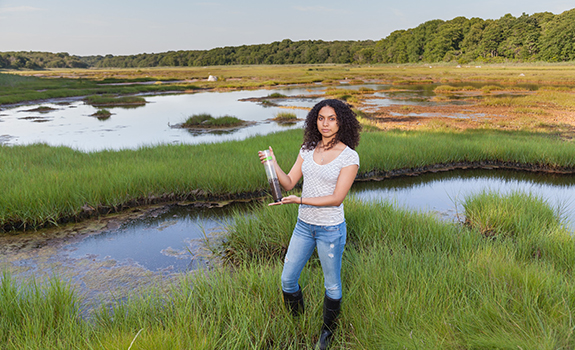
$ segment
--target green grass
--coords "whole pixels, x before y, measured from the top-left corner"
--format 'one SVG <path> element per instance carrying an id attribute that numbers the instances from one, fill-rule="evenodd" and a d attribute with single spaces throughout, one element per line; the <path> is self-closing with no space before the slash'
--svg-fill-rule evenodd
<path id="1" fill-rule="evenodd" d="M 297 116 L 295 113 L 291 112 L 278 112 L 274 118 L 273 119 L 274 121 L 287 122 L 293 122 L 297 121 Z"/>
<path id="2" fill-rule="evenodd" d="M 508 96 L 504 97 L 495 97 L 497 96 L 489 97 L 480 103 L 487 106 L 502 107 L 506 107 L 529 108 L 534 107 L 539 109 L 558 108 L 569 110 L 575 110 L 575 94 L 572 92 L 567 92 L 559 90 L 543 90 L 529 95 L 512 97 Z"/>
<path id="3" fill-rule="evenodd" d="M 291 130 L 279 133 L 255 137 L 239 142 L 198 145 L 168 145 L 144 147 L 136 150 L 108 151 L 85 153 L 67 148 L 42 145 L 0 147 L 0 162 L 3 170 L 0 174 L 0 183 L 10 183 L 0 198 L 0 228 L 16 225 L 21 228 L 31 228 L 50 223 L 59 223 L 62 219 L 81 217 L 86 208 L 121 210 L 124 205 L 135 202 L 148 203 L 159 198 L 170 199 L 242 196 L 266 191 L 268 185 L 257 157 L 257 151 L 272 146 L 283 169 L 289 169 L 295 160 L 302 136 L 302 130 Z M 491 161 L 529 164 L 554 168 L 573 168 L 575 164 L 575 146 L 544 134 L 525 132 L 501 132 L 490 130 L 476 130 L 463 132 L 437 131 L 400 131 L 363 133 L 358 151 L 361 159 L 360 176 L 373 176 L 397 169 L 411 169 L 416 172 L 422 167 L 446 163 Z"/>
<path id="4" fill-rule="evenodd" d="M 42 283 L 31 279 L 22 285 L 18 284 L 8 273 L 4 272 L 1 277 L 0 284 L 0 347 L 4 348 L 23 349 L 57 348 L 62 349 L 72 346 L 82 346 L 81 338 L 90 327 L 81 319 L 80 300 L 78 294 L 62 281 L 56 277 Z"/>
<path id="5" fill-rule="evenodd" d="M 98 111 L 91 115 L 96 117 L 99 119 L 108 119 L 112 114 L 109 110 L 105 109 L 99 109 Z"/>
<path id="6" fill-rule="evenodd" d="M 23 76 L 12 74 L 0 73 L 0 105 L 7 104 L 13 104 L 28 101 L 81 96 L 109 94 L 127 94 L 180 91 L 190 91 L 199 89 L 197 85 L 187 84 L 138 85 L 121 86 L 102 85 L 99 81 L 81 78 L 77 79 L 64 78 L 52 79 Z"/>
<path id="7" fill-rule="evenodd" d="M 432 215 L 400 209 L 387 202 L 366 204 L 349 197 L 345 202 L 348 237 L 342 272 L 344 296 L 343 308 L 332 349 L 561 349 L 575 346 L 572 311 L 575 307 L 575 283 L 572 278 L 575 255 L 573 236 L 564 230 L 555 210 L 536 197 L 523 194 L 502 195 L 487 193 L 465 199 L 466 216 L 487 215 L 492 221 L 501 223 L 498 237 L 488 236 L 474 224 L 466 226 L 441 221 Z M 238 213 L 223 246 L 236 267 L 231 270 L 225 267 L 197 274 L 187 274 L 168 289 L 149 288 L 128 298 L 96 309 L 88 320 L 78 318 L 77 297 L 60 283 L 19 286 L 5 274 L 1 285 L 0 304 L 2 309 L 0 346 L 5 349 L 49 348 L 129 349 L 301 349 L 312 348 L 320 333 L 323 280 L 318 258 L 314 255 L 303 271 L 300 282 L 306 301 L 306 312 L 296 320 L 284 309 L 280 287 L 281 263 L 297 214 L 297 206 L 269 207 L 262 203 L 254 207 L 251 216 Z M 498 207 L 524 209 L 499 211 Z M 50 314 L 53 310 L 62 310 L 54 316 Z"/>
<path id="8" fill-rule="evenodd" d="M 89 96 L 84 99 L 85 103 L 90 105 L 99 107 L 110 106 L 138 106 L 147 104 L 145 98 L 138 96 L 125 96 L 103 95 L 92 95 L 94 96 Z"/>
<path id="9" fill-rule="evenodd" d="M 213 127 L 232 127 L 242 125 L 244 121 L 235 117 L 231 116 L 212 117 L 211 115 L 207 114 L 198 114 L 190 117 L 183 123 L 182 127 L 207 127 L 205 128 Z"/>

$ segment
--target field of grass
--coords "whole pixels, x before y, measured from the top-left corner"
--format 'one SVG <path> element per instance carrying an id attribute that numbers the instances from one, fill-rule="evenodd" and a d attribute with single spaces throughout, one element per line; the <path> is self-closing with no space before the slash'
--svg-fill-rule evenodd
<path id="1" fill-rule="evenodd" d="M 0 72 L 0 105 L 42 99 L 110 93 L 121 94 L 148 92 L 186 91 L 197 89 L 242 89 L 291 84 L 310 84 L 321 82 L 326 85 L 340 81 L 356 84 L 374 80 L 383 83 L 399 84 L 436 83 L 446 84 L 453 83 L 487 83 L 502 84 L 509 88 L 518 85 L 530 84 L 564 86 L 572 86 L 575 79 L 575 67 L 567 64 L 501 64 L 457 66 L 453 64 L 421 65 L 406 64 L 402 65 L 371 65 L 367 66 L 326 64 L 322 65 L 276 65 L 228 66 L 122 69 L 53 69 L 38 71 L 28 71 L 22 70 Z M 108 85 L 116 83 L 141 83 L 143 82 L 158 82 L 154 84 Z M 207 82 L 208 75 L 218 76 L 219 80 L 215 82 Z"/>
<path id="2" fill-rule="evenodd" d="M 443 222 L 434 216 L 397 208 L 388 202 L 364 203 L 349 197 L 345 202 L 348 237 L 343 269 L 344 305 L 332 349 L 575 349 L 575 324 L 574 239 L 561 220 L 559 211 L 531 194 L 482 192 L 464 199 L 465 224 Z M 135 291 L 131 297 L 103 304 L 88 312 L 82 309 L 82 296 L 56 275 L 48 281 L 15 281 L 7 271 L 0 275 L 0 349 L 311 349 L 319 336 L 323 292 L 322 273 L 316 255 L 306 267 L 300 280 L 306 299 L 306 313 L 294 320 L 282 306 L 280 283 L 282 261 L 297 214 L 297 206 L 270 206 L 255 204 L 249 216 L 238 213 L 223 243 L 210 247 L 228 263 L 210 270 L 184 274 L 178 284 Z M 256 152 L 271 145 L 283 170 L 292 166 L 302 139 L 302 130 L 291 130 L 240 141 L 195 145 L 168 145 L 120 151 L 83 152 L 44 145 L 0 147 L 0 181 L 4 185 L 0 199 L 0 230 L 5 234 L 18 234 L 11 229 L 32 229 L 69 220 L 80 220 L 95 213 L 119 211 L 128 206 L 159 201 L 220 199 L 263 196 L 269 186 Z M 568 85 L 575 81 L 575 67 L 563 65 L 501 65 L 457 67 L 448 65 L 348 66 L 343 65 L 222 67 L 124 70 L 53 70 L 0 75 L 0 105 L 43 98 L 101 94 L 261 87 L 279 84 L 348 81 L 353 84 L 369 79 L 403 84 L 430 81 L 443 84 L 439 91 L 450 93 L 467 89 L 446 87 L 453 83 L 493 82 L 481 94 L 497 92 L 500 84 L 513 87 L 520 84 Z M 359 177 L 377 177 L 421 171 L 434 166 L 479 163 L 573 171 L 575 167 L 575 145 L 545 133 L 486 129 L 461 131 L 431 130 L 378 132 L 367 126 L 357 150 L 361 160 Z M 572 88 L 554 86 L 520 97 L 486 97 L 485 105 L 510 106 L 527 114 L 552 108 L 573 109 Z M 198 80 L 193 82 L 120 86 L 101 83 L 155 81 Z M 364 91 L 348 90 L 337 96 L 352 102 Z M 208 74 L 219 76 L 219 82 L 203 82 Z M 27 77 L 39 73 L 52 78 Z"/>
<path id="3" fill-rule="evenodd" d="M 183 92 L 196 90 L 200 88 L 194 84 L 184 83 L 160 85 L 129 85 L 125 86 L 111 85 L 104 85 L 101 81 L 79 78 L 62 78 L 54 79 L 40 78 L 32 76 L 22 76 L 15 74 L 20 72 L 0 72 L 0 106 L 4 105 L 21 103 L 23 102 L 59 98 L 96 95 L 101 94 L 126 94 L 168 92 Z"/>
<path id="4" fill-rule="evenodd" d="M 297 116 L 295 113 L 289 112 L 278 112 L 273 119 L 274 121 L 283 122 L 296 122 L 297 120 Z"/>
<path id="5" fill-rule="evenodd" d="M 475 218 L 466 226 L 443 222 L 432 215 L 401 210 L 386 202 L 366 204 L 350 198 L 345 202 L 348 227 L 348 241 L 343 263 L 344 305 L 332 349 L 567 349 L 575 346 L 572 311 L 575 307 L 575 283 L 572 278 L 575 249 L 572 235 L 566 231 L 555 212 L 543 200 L 517 193 L 506 196 L 487 193 L 466 199 L 466 215 Z M 238 214 L 223 248 L 236 267 L 231 270 L 225 267 L 183 276 L 180 282 L 167 289 L 149 289 L 135 293 L 131 298 L 95 309 L 88 319 L 80 317 L 81 297 L 56 278 L 44 284 L 31 283 L 19 285 L 6 274 L 2 275 L 0 299 L 0 343 L 3 349 L 71 349 L 311 349 L 319 336 L 323 290 L 322 275 L 318 260 L 315 255 L 302 273 L 301 283 L 306 300 L 306 312 L 296 320 L 284 309 L 280 291 L 281 257 L 287 246 L 297 213 L 297 206 L 266 207 L 255 206 L 251 216 Z M 494 234 L 486 232 L 481 223 L 487 219 L 495 229 Z M 518 211 L 499 210 L 504 208 L 524 208 Z"/>
<path id="6" fill-rule="evenodd" d="M 32 228 L 60 221 L 64 218 L 73 219 L 81 217 L 92 210 L 114 211 L 132 203 L 148 203 L 161 198 L 165 200 L 221 198 L 238 197 L 265 191 L 268 186 L 257 157 L 257 151 L 272 146 L 278 156 L 278 160 L 284 169 L 289 169 L 295 159 L 302 137 L 302 130 L 292 130 L 235 142 L 195 145 L 168 145 L 131 150 L 85 153 L 64 147 L 51 147 L 43 145 L 0 147 L 0 162 L 3 168 L 0 174 L 0 183 L 12 184 L 0 198 L 0 227 Z M 473 130 L 465 132 L 444 132 L 428 131 L 363 133 L 358 151 L 361 158 L 360 177 L 369 177 L 396 169 L 417 169 L 435 164 L 488 161 L 517 163 L 554 168 L 573 168 L 575 164 L 575 145 L 540 134 L 525 132 L 501 132 L 490 130 Z"/>

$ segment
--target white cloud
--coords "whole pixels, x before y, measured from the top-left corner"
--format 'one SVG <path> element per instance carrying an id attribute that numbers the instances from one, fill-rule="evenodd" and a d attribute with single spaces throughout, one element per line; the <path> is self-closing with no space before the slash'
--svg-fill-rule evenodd
<path id="1" fill-rule="evenodd" d="M 24 12 L 28 12 L 43 11 L 44 9 L 34 7 L 30 6 L 19 6 L 17 7 L 8 7 L 0 8 L 0 13 L 5 13 Z"/>

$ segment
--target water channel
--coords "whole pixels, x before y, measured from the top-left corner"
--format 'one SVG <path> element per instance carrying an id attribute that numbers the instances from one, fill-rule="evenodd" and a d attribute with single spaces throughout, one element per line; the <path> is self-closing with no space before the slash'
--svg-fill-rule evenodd
<path id="1" fill-rule="evenodd" d="M 300 128 L 303 122 L 287 125 L 270 121 L 280 112 L 290 111 L 300 119 L 306 118 L 307 110 L 320 100 L 326 89 L 325 86 L 316 85 L 303 87 L 288 86 L 271 89 L 248 90 L 224 92 L 201 92 L 186 94 L 150 95 L 144 96 L 147 102 L 145 106 L 128 108 L 116 107 L 106 108 L 113 114 L 110 118 L 102 120 L 92 116 L 99 108 L 83 103 L 82 98 L 57 99 L 39 104 L 20 105 L 16 107 L 0 109 L 0 145 L 23 145 L 35 143 L 44 143 L 54 146 L 65 146 L 88 152 L 109 149 L 117 150 L 129 148 L 133 149 L 146 145 L 171 144 L 193 144 L 234 140 L 241 140 L 254 135 L 263 135 L 292 128 Z M 467 103 L 458 101 L 442 102 L 431 101 L 434 85 L 393 86 L 381 84 L 368 84 L 358 85 L 340 84 L 329 88 L 350 89 L 368 88 L 373 90 L 371 97 L 361 109 L 368 111 L 393 104 L 406 105 L 430 105 Z M 226 131 L 199 132 L 172 127 L 183 122 L 191 115 L 207 113 L 215 117 L 229 115 L 247 121 L 256 123 L 247 127 Z M 264 98 L 276 92 L 288 97 L 272 101 L 277 105 L 270 105 L 244 100 L 250 98 Z"/>
<path id="2" fill-rule="evenodd" d="M 90 300 L 114 299 L 119 295 L 128 294 L 136 288 L 167 283 L 183 272 L 196 271 L 211 267 L 209 244 L 224 239 L 227 225 L 233 222 L 233 214 L 249 215 L 250 203 L 236 203 L 221 207 L 211 208 L 196 208 L 184 205 L 174 205 L 158 209 L 150 215 L 125 221 L 118 225 L 105 228 L 97 234 L 68 239 L 58 244 L 49 244 L 0 258 L 0 266 L 8 267 L 17 278 L 51 276 L 55 274 L 71 282 Z M 356 182 L 349 195 L 363 201 L 388 201 L 399 207 L 422 212 L 432 212 L 443 220 L 458 222 L 463 220 L 462 203 L 467 196 L 486 190 L 507 193 L 514 191 L 533 193 L 543 198 L 560 213 L 568 228 L 574 231 L 575 215 L 575 179 L 571 176 L 542 174 L 500 170 L 466 170 L 424 174 L 419 176 L 390 179 L 376 182 Z"/>
<path id="3" fill-rule="evenodd" d="M 249 214 L 250 203 L 235 203 L 221 207 L 202 208 L 186 205 L 175 205 L 152 209 L 151 213 L 102 228 L 95 234 L 60 239 L 59 244 L 40 244 L 35 248 L 0 257 L 0 266 L 7 268 L 17 277 L 35 277 L 57 275 L 73 283 L 90 298 L 109 298 L 150 284 L 165 283 L 182 272 L 193 271 L 210 266 L 208 242 L 224 238 L 227 224 L 233 221 L 233 213 Z M 269 121 L 282 107 L 265 107 L 255 102 L 238 101 L 245 98 L 264 97 L 276 92 L 295 97 L 279 101 L 280 106 L 310 108 L 319 98 L 305 96 L 317 94 L 323 87 L 311 87 L 196 94 L 146 96 L 147 106 L 134 109 L 112 108 L 113 116 L 104 122 L 89 116 L 96 109 L 78 100 L 54 101 L 42 104 L 56 109 L 48 113 L 26 112 L 38 106 L 21 106 L 0 111 L 0 134 L 4 135 L 4 145 L 15 145 L 43 142 L 53 145 L 64 145 L 86 151 L 109 149 L 134 148 L 143 145 L 166 143 L 197 143 L 241 139 L 287 128 Z M 467 196 L 485 190 L 501 192 L 520 191 L 533 193 L 545 199 L 560 212 L 571 231 L 575 226 L 575 179 L 571 176 L 542 174 L 497 170 L 466 170 L 424 174 L 419 176 L 398 178 L 375 182 L 356 182 L 349 195 L 362 201 L 389 201 L 399 207 L 434 213 L 444 220 L 457 222 L 462 220 L 462 203 Z M 254 126 L 223 134 L 191 133 L 186 130 L 170 128 L 169 124 L 181 123 L 188 115 L 206 112 L 216 116 L 228 114 L 258 123 Z M 384 93 L 390 86 L 378 85 L 366 86 L 379 91 L 379 104 L 392 103 L 398 93 Z M 426 90 L 415 103 L 432 103 L 422 97 L 428 97 L 430 91 Z M 308 112 L 303 109 L 292 109 L 301 119 Z M 418 93 L 408 91 L 406 97 L 411 98 Z M 407 103 L 404 97 L 397 103 Z M 301 127 L 301 123 L 289 127 Z"/>

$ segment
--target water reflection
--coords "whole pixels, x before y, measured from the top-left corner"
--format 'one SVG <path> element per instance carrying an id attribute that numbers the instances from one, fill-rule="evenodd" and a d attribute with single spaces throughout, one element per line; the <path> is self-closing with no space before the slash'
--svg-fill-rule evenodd
<path id="1" fill-rule="evenodd" d="M 205 259 L 210 242 L 220 239 L 225 232 L 225 227 L 231 223 L 234 212 L 247 212 L 249 205 L 243 204 L 232 204 L 222 208 L 201 209 L 182 206 L 174 206 L 158 215 L 125 223 L 117 229 L 105 231 L 97 235 L 91 236 L 80 242 L 69 245 L 60 253 L 61 257 L 67 259 L 79 259 L 87 257 L 97 260 L 111 260 L 131 263 L 152 271 L 175 272 L 181 272 L 205 267 L 209 260 Z"/>
<path id="2" fill-rule="evenodd" d="M 462 220 L 463 210 L 462 203 L 467 196 L 487 189 L 503 193 L 518 191 L 534 193 L 546 199 L 552 206 L 559 208 L 572 229 L 575 222 L 573 202 L 575 195 L 575 178 L 571 176 L 538 174 L 512 171 L 461 170 L 455 171 L 425 174 L 420 176 L 391 179 L 377 182 L 356 182 L 352 188 L 351 196 L 367 202 L 380 201 L 389 201 L 398 206 L 413 210 L 431 212 L 446 220 L 455 221 Z M 163 270 L 184 271 L 190 268 L 190 262 L 197 264 L 191 267 L 201 266 L 201 257 L 190 255 L 189 249 L 194 250 L 201 246 L 205 238 L 204 233 L 215 234 L 225 229 L 225 224 L 232 222 L 232 210 L 240 210 L 244 213 L 249 213 L 249 205 L 236 205 L 232 207 L 208 209 L 194 209 L 175 207 L 158 216 L 127 223 L 117 230 L 108 231 L 67 247 L 63 254 L 76 258 L 89 256 L 99 259 L 111 259 L 119 261 L 132 261 L 152 271 Z"/>
<path id="3" fill-rule="evenodd" d="M 35 109 L 27 105 L 3 111 L 2 144 L 13 145 L 21 145 L 41 142 L 56 146 L 62 145 L 85 151 L 97 151 L 107 149 L 117 149 L 134 148 L 149 145 L 177 143 L 192 144 L 239 140 L 252 136 L 285 130 L 285 126 L 279 126 L 275 123 L 264 122 L 285 109 L 278 107 L 264 108 L 256 103 L 238 101 L 242 98 L 267 96 L 275 90 L 257 90 L 253 91 L 215 92 L 174 95 L 146 96 L 147 105 L 139 108 L 106 108 L 114 114 L 108 119 L 103 121 L 91 116 L 99 109 L 77 100 L 68 101 L 69 105 L 64 106 L 46 102 L 42 106 L 56 109 L 47 113 L 27 112 L 23 117 L 21 111 Z M 230 115 L 244 120 L 258 123 L 230 133 L 190 133 L 186 130 L 170 128 L 170 126 L 184 122 L 190 115 L 208 113 L 215 117 Z M 294 109 L 293 113 L 299 118 L 304 118 L 308 111 Z M 310 93 L 299 89 L 287 89 L 291 93 Z M 292 126 L 292 128 L 302 127 L 300 123 Z"/>
<path id="4" fill-rule="evenodd" d="M 466 197 L 484 190 L 489 190 L 504 194 L 516 191 L 536 194 L 547 200 L 551 205 L 559 210 L 571 229 L 575 231 L 575 178 L 570 175 L 544 174 L 502 170 L 457 170 L 453 171 L 425 174 L 418 176 L 384 180 L 380 182 L 362 182 L 354 184 L 351 194 L 364 201 L 374 201 L 385 200 L 390 201 L 401 207 L 417 210 L 433 212 L 448 220 L 461 220 L 463 212 L 462 203 Z"/>
<path id="5" fill-rule="evenodd" d="M 190 94 L 160 95 L 144 96 L 147 102 L 146 106 L 120 107 L 107 107 L 113 116 L 106 119 L 98 119 L 92 115 L 99 109 L 83 103 L 80 98 L 73 98 L 47 103 L 10 108 L 2 111 L 2 134 L 0 138 L 0 144 L 9 145 L 21 145 L 35 143 L 44 143 L 55 146 L 65 146 L 84 151 L 96 151 L 108 149 L 130 149 L 146 146 L 162 144 L 193 144 L 240 140 L 253 136 L 266 134 L 291 128 L 301 128 L 304 121 L 288 126 L 267 121 L 287 108 L 296 115 L 298 119 L 304 119 L 307 114 L 307 110 L 321 100 L 326 89 L 345 89 L 350 90 L 373 89 L 362 96 L 368 97 L 363 108 L 366 111 L 393 104 L 414 105 L 439 105 L 468 103 L 455 101 L 440 102 L 430 101 L 436 84 L 395 86 L 383 84 L 364 84 L 358 85 L 340 84 L 342 85 L 287 86 L 269 89 L 223 92 L 202 92 Z M 170 127 L 184 122 L 190 115 L 207 113 L 215 117 L 230 115 L 255 124 L 229 132 L 191 132 Z M 250 98 L 263 99 L 275 93 L 282 94 L 286 98 L 269 98 L 274 105 L 263 104 L 259 101 L 241 101 Z"/>

